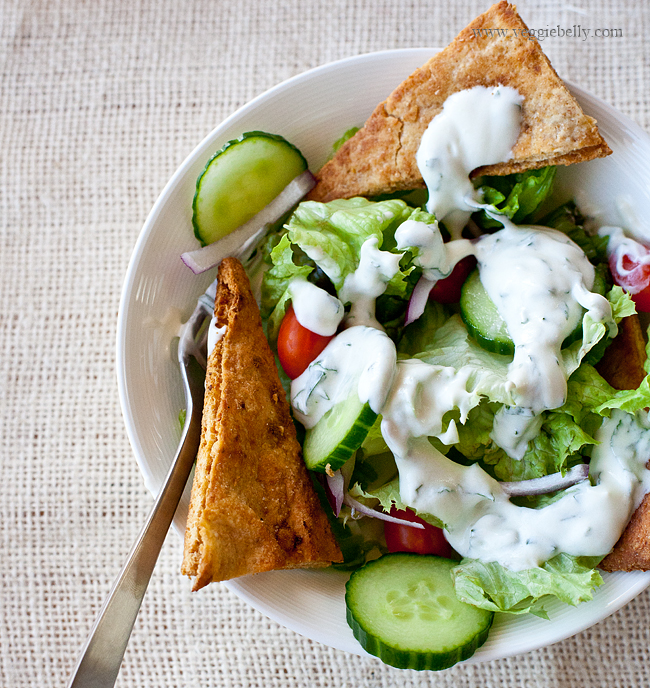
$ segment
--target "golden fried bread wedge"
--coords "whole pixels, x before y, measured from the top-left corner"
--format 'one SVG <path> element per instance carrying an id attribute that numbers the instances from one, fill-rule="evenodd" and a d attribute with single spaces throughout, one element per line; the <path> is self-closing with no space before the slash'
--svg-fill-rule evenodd
<path id="1" fill-rule="evenodd" d="M 644 339 L 637 315 L 623 319 L 619 325 L 619 333 L 607 350 L 602 360 L 597 366 L 598 372 L 616 389 L 636 389 L 645 376 L 643 365 L 646 357 Z M 640 506 L 636 510 L 621 537 L 611 552 L 600 564 L 600 568 L 610 571 L 650 570 L 650 495 L 646 495 Z"/>
<path id="2" fill-rule="evenodd" d="M 263 331 L 259 311 L 243 268 L 237 259 L 227 258 L 221 263 L 215 307 L 217 324 L 226 330 L 208 359 L 201 442 L 197 459 L 186 531 L 182 573 L 195 578 L 193 587 L 196 591 L 210 582 L 277 569 L 325 566 L 343 559 L 303 461 L 284 391 L 281 385 L 273 356 Z"/>
<path id="3" fill-rule="evenodd" d="M 566 165 L 608 155 L 611 151 L 599 133 L 594 119 L 585 115 L 545 56 L 537 39 L 533 38 L 513 5 L 501 1 L 476 19 L 459 34 L 453 42 L 410 76 L 377 107 L 360 131 L 345 143 L 317 175 L 317 183 L 307 198 L 321 202 L 356 196 L 373 196 L 406 189 L 421 188 L 425 185 L 416 163 L 416 153 L 423 134 L 431 121 L 441 110 L 446 99 L 456 92 L 478 86 L 492 87 L 502 85 L 514 88 L 524 97 L 522 109 L 522 127 L 510 161 L 474 169 L 472 176 L 483 174 L 503 175 L 550 165 Z"/>

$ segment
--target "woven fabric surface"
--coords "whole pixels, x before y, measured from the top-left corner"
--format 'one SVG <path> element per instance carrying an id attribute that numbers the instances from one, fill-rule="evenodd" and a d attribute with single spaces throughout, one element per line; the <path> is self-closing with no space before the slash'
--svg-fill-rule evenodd
<path id="1" fill-rule="evenodd" d="M 129 257 L 148 211 L 177 166 L 215 125 L 256 95 L 288 77 L 335 59 L 381 49 L 444 45 L 490 3 L 462 0 L 454 3 L 429 0 L 128 0 L 0 0 L 0 638 L 0 687 L 63 686 L 89 628 L 152 504 L 127 440 L 119 404 L 115 372 L 115 335 L 120 293 Z M 138 688 L 167 686 L 254 687 L 515 686 L 561 688 L 568 686 L 646 686 L 650 681 L 650 594 L 646 592 L 606 620 L 568 640 L 522 656 L 430 674 L 403 672 L 314 643 L 271 622 L 217 583 L 196 596 L 180 573 L 181 542 L 174 533 L 168 536 L 129 645 L 117 685 Z M 518 8 L 530 27 L 569 26 L 622 29 L 623 38 L 547 39 L 542 44 L 560 75 L 599 96 L 649 130 L 650 8 L 645 1 L 575 0 L 573 4 L 541 1 L 520 2 Z"/>

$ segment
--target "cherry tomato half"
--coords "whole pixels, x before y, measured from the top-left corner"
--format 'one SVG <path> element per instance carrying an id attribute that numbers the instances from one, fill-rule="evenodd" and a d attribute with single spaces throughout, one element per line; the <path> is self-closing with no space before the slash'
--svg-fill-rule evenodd
<path id="1" fill-rule="evenodd" d="M 424 529 L 418 529 L 403 525 L 384 521 L 384 530 L 387 546 L 390 552 L 411 552 L 419 554 L 433 554 L 443 557 L 450 558 L 453 554 L 453 550 L 444 537 L 442 530 L 431 525 L 419 517 L 411 510 L 398 510 L 393 507 L 389 515 L 399 518 L 424 525 Z"/>
<path id="2" fill-rule="evenodd" d="M 624 289 L 629 292 L 636 305 L 638 311 L 643 312 L 650 312 L 650 264 L 635 261 L 631 256 L 624 254 L 621 261 L 622 271 L 619 268 L 618 251 L 614 251 L 609 259 L 610 270 L 615 283 Z M 646 257 L 650 251 L 643 246 L 639 245 L 638 250 L 641 252 L 645 251 Z"/>
<path id="3" fill-rule="evenodd" d="M 322 336 L 315 333 L 302 326 L 296 318 L 293 307 L 290 305 L 284 317 L 279 330 L 277 346 L 279 359 L 282 366 L 289 378 L 296 379 L 323 350 L 333 336 Z"/>
<path id="4" fill-rule="evenodd" d="M 429 298 L 443 304 L 457 303 L 460 299 L 461 293 L 461 289 L 466 279 L 476 265 L 476 258 L 473 256 L 467 256 L 458 262 L 449 276 L 436 282 L 429 295 Z"/>

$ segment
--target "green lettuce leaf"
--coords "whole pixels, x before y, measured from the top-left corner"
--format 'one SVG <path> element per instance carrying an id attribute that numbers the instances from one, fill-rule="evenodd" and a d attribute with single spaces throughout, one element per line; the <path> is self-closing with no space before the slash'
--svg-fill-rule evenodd
<path id="1" fill-rule="evenodd" d="M 376 237 L 381 250 L 391 250 L 395 245 L 394 234 L 397 227 L 413 213 L 414 209 L 400 200 L 372 202 L 362 198 L 334 200 L 326 204 L 314 202 L 302 202 L 291 216 L 282 235 L 268 240 L 265 249 L 272 267 L 264 273 L 262 285 L 262 317 L 268 320 L 267 333 L 271 342 L 275 341 L 290 298 L 287 288 L 293 279 L 317 273 L 339 290 L 348 275 L 355 271 L 359 264 L 361 247 L 368 238 Z M 396 334 L 402 325 L 407 302 L 417 277 L 413 272 L 410 254 L 406 254 L 400 264 L 400 268 L 387 285 L 386 292 L 377 300 L 377 316 L 380 322 Z"/>
<path id="2" fill-rule="evenodd" d="M 498 212 L 504 214 L 516 224 L 522 224 L 530 218 L 548 195 L 553 185 L 556 169 L 554 165 L 534 170 L 503 176 L 488 176 L 483 178 L 479 190 L 482 194 L 483 202 L 494 206 Z M 473 214 L 473 219 L 484 229 L 496 229 L 502 227 L 501 223 L 482 212 Z"/>
<path id="3" fill-rule="evenodd" d="M 575 422 L 582 424 L 585 418 L 598 407 L 606 402 L 616 394 L 616 390 L 606 382 L 593 366 L 584 363 L 569 377 L 567 388 L 567 399 L 561 410 L 572 417 Z"/>
<path id="4" fill-rule="evenodd" d="M 546 616 L 541 607 L 548 596 L 555 596 L 561 601 L 573 606 L 592 599 L 594 589 L 603 583 L 602 577 L 594 568 L 600 561 L 602 557 L 576 557 L 566 554 L 559 554 L 546 562 L 540 567 L 518 571 L 510 571 L 496 562 L 484 563 L 477 560 L 463 560 L 460 565 L 451 571 L 457 595 L 462 601 L 487 610 L 517 614 L 531 612 L 541 616 Z"/>
<path id="5" fill-rule="evenodd" d="M 625 317 L 631 316 L 637 312 L 634 302 L 629 293 L 623 290 L 621 286 L 615 285 L 611 289 L 606 295 L 612 307 L 612 312 L 615 322 L 618 323 Z"/>
<path id="6" fill-rule="evenodd" d="M 467 390 L 486 397 L 490 400 L 511 405 L 515 404 L 507 383 L 508 367 L 513 357 L 488 352 L 472 339 L 458 314 L 451 317 L 437 330 L 425 349 L 414 357 L 430 364 L 451 367 L 458 371 L 463 368 L 468 373 Z"/>
<path id="7" fill-rule="evenodd" d="M 607 264 L 607 255 L 606 251 L 608 238 L 589 234 L 584 229 L 585 220 L 573 200 L 560 206 L 539 220 L 537 224 L 556 229 L 564 233 L 582 249 L 589 260 L 594 264 Z"/>
<path id="8" fill-rule="evenodd" d="M 355 126 L 347 130 L 340 138 L 336 140 L 332 146 L 333 153 L 336 153 L 342 145 L 359 131 L 359 127 Z"/>
<path id="9" fill-rule="evenodd" d="M 273 267 L 265 272 L 262 284 L 262 306 L 261 310 L 263 317 L 268 318 L 267 329 L 267 336 L 272 343 L 276 340 L 279 328 L 286 311 L 289 298 L 288 286 L 295 277 L 306 277 L 312 272 L 313 268 L 307 265 L 296 265 L 294 261 L 294 253 L 289 238 L 285 233 L 270 253 Z"/>
<path id="10" fill-rule="evenodd" d="M 594 412 L 603 415 L 609 415 L 609 410 L 617 408 L 629 413 L 634 413 L 642 409 L 650 407 L 650 375 L 645 377 L 638 388 L 634 390 L 622 390 L 618 391 L 608 400 L 595 407 Z"/>
<path id="11" fill-rule="evenodd" d="M 414 210 L 401 200 L 390 200 L 374 203 L 363 198 L 335 200 L 325 204 L 311 201 L 301 203 L 291 217 L 286 227 L 290 240 L 309 256 L 328 276 L 338 291 L 342 286 L 346 276 L 354 271 L 358 265 L 361 247 L 366 240 L 374 236 L 378 238 L 378 247 L 382 248 L 385 234 L 388 238 L 393 237 L 396 227 L 409 217 Z"/>
<path id="12" fill-rule="evenodd" d="M 574 420 L 571 415 L 558 410 L 544 413 L 542 427 L 537 436 L 529 442 L 527 451 L 520 460 L 510 458 L 502 448 L 495 444 L 490 436 L 493 426 L 494 414 L 501 404 L 484 402 L 470 411 L 467 421 L 464 425 L 457 423 L 459 442 L 453 446 L 471 461 L 479 461 L 484 468 L 497 479 L 505 481 L 515 481 L 533 479 L 549 474 L 564 471 L 572 465 L 584 461 L 578 453 L 584 448 L 595 443 L 593 436 Z M 600 423 L 600 418 L 596 417 L 598 421 L 594 424 L 584 423 L 592 433 Z"/>
<path id="13" fill-rule="evenodd" d="M 430 300 L 428 300 L 423 313 L 418 319 L 411 323 L 404 329 L 397 348 L 398 354 L 401 358 L 412 357 L 425 350 L 434 337 L 437 331 L 449 318 L 449 314 L 443 304 Z"/>
<path id="14" fill-rule="evenodd" d="M 378 500 L 381 507 L 384 512 L 389 512 L 392 507 L 401 510 L 409 509 L 414 512 L 421 518 L 436 527 L 444 528 L 444 524 L 438 519 L 430 514 L 419 512 L 411 507 L 407 507 L 401 500 L 399 486 L 399 478 L 395 478 L 382 486 L 367 491 L 363 489 L 359 483 L 354 484 L 349 492 L 352 497 L 357 499 L 372 500 Z"/>

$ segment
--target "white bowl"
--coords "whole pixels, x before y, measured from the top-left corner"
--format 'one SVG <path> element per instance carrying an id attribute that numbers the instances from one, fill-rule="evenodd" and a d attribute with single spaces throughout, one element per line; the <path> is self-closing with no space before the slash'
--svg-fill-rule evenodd
<path id="1" fill-rule="evenodd" d="M 162 192 L 145 223 L 132 256 L 123 289 L 118 323 L 117 360 L 119 391 L 127 432 L 149 491 L 157 494 L 180 438 L 179 413 L 184 404 L 178 367 L 170 354 L 170 344 L 181 320 L 190 314 L 198 296 L 214 277 L 213 272 L 196 278 L 181 262 L 180 253 L 198 247 L 191 225 L 191 207 L 196 179 L 211 155 L 227 141 L 248 130 L 263 130 L 283 135 L 302 150 L 313 171 L 319 169 L 330 152 L 332 143 L 351 126 L 361 125 L 373 110 L 403 79 L 435 53 L 435 49 L 408 49 L 366 54 L 319 67 L 276 86 L 244 106 L 211 132 L 182 164 Z M 587 112 L 597 118 L 601 131 L 615 153 L 607 158 L 558 170 L 558 195 L 576 195 L 582 206 L 604 223 L 621 224 L 616 208 L 620 197 L 632 201 L 640 218 L 650 217 L 650 139 L 642 129 L 604 103 L 577 88 L 571 88 Z M 345 620 L 344 590 L 347 574 L 329 571 L 282 571 L 237 579 L 225 585 L 261 612 L 294 631 L 335 648 L 357 654 L 365 654 L 353 636 Z M 518 654 L 562 640 L 590 626 L 616 611 L 650 584 L 650 573 L 604 574 L 605 584 L 596 591 L 593 601 L 574 608 L 557 603 L 548 606 L 550 621 L 527 615 L 516 617 L 499 615 L 485 645 L 468 661 L 480 662 Z M 183 533 L 190 494 L 188 487 L 173 522 L 179 533 Z"/>

